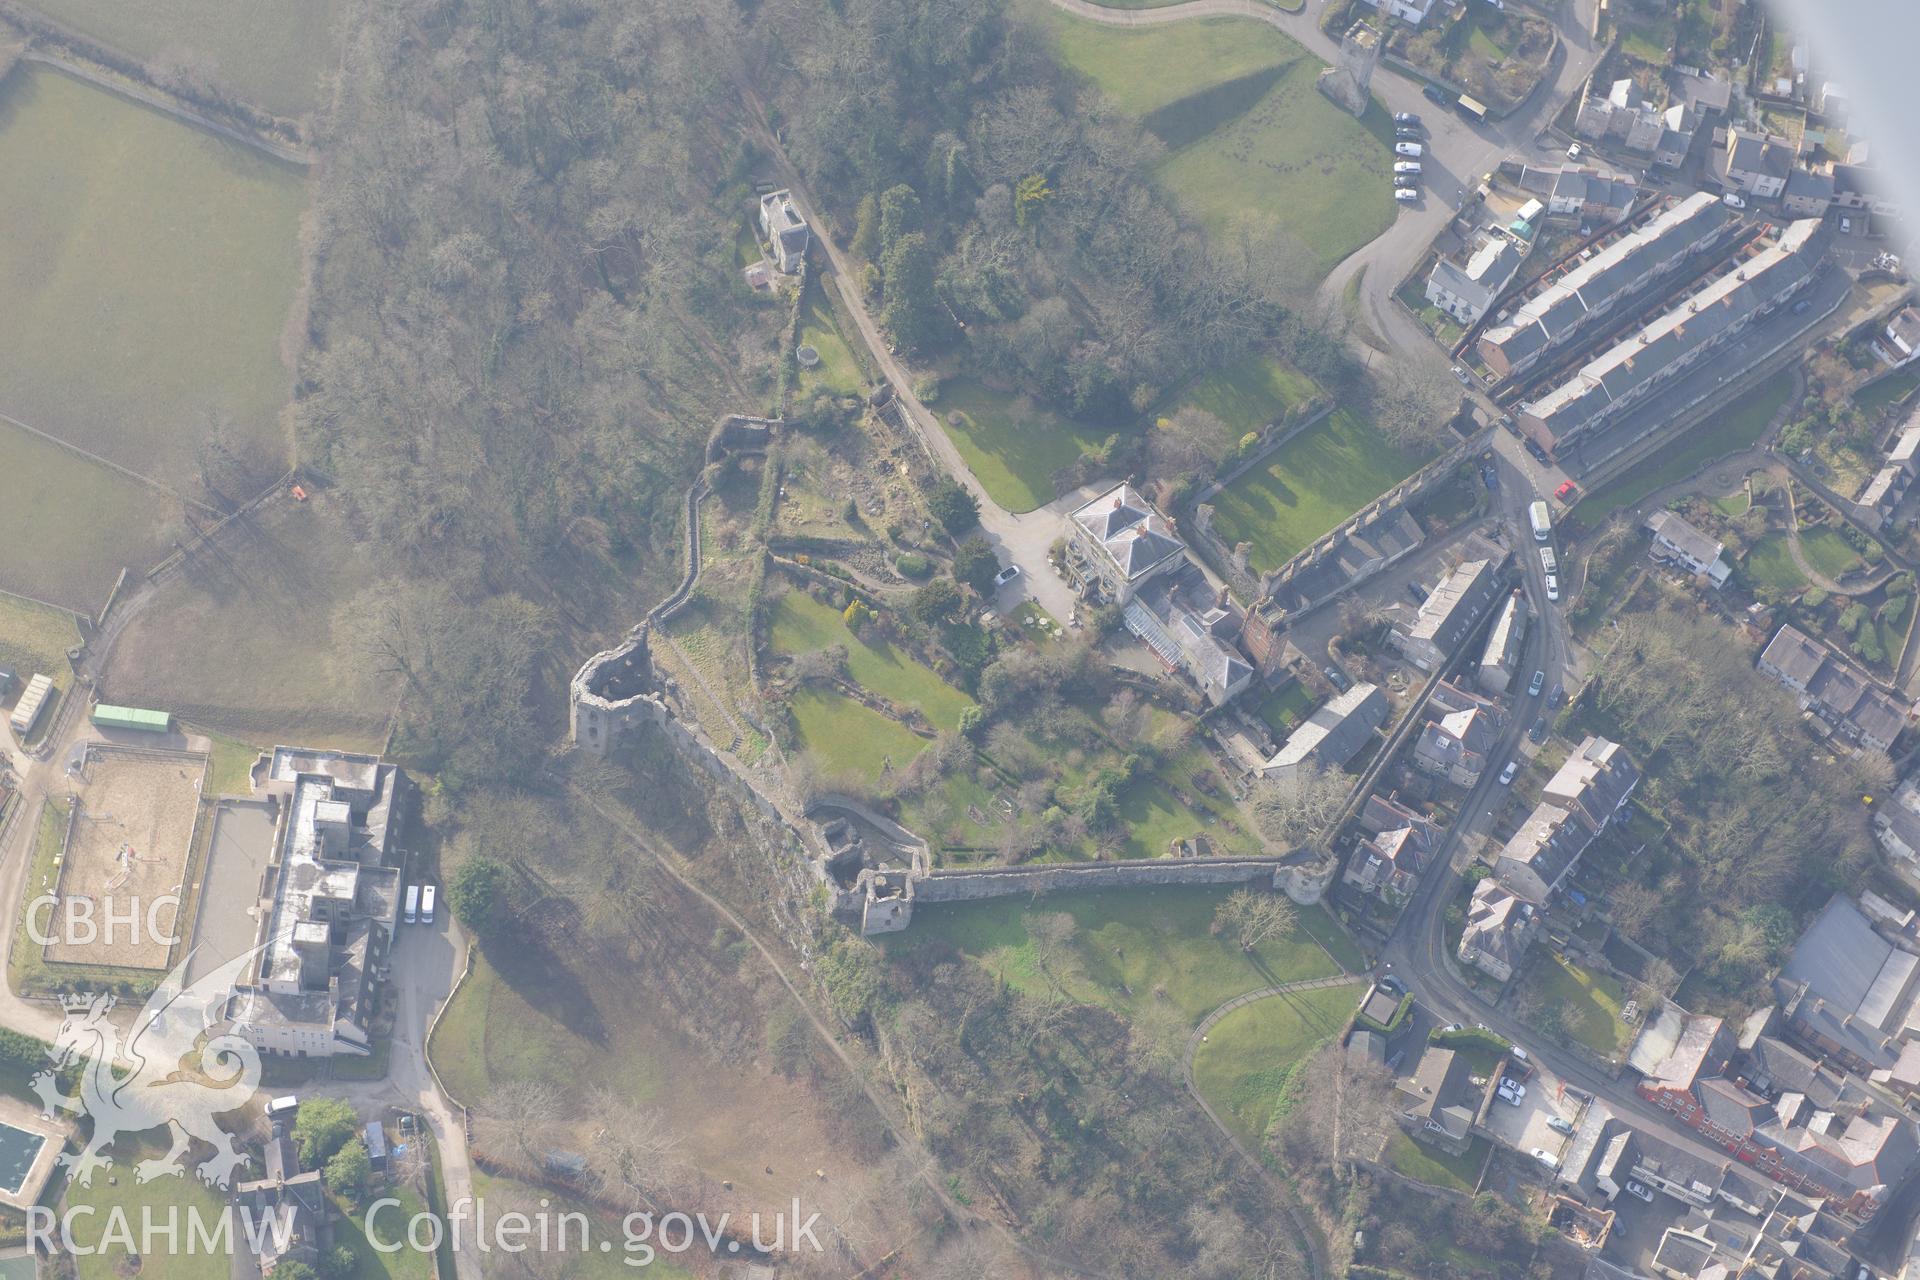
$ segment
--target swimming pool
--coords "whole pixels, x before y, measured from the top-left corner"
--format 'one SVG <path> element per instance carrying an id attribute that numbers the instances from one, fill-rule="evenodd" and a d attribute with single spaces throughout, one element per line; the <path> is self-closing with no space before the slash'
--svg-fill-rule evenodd
<path id="1" fill-rule="evenodd" d="M 10 1195 L 18 1195 L 46 1141 L 43 1135 L 34 1133 L 0 1122 L 0 1192 Z"/>

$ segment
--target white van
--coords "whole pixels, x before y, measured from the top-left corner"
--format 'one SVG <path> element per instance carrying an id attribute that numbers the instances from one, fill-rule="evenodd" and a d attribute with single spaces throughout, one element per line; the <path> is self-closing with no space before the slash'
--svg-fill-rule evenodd
<path id="1" fill-rule="evenodd" d="M 1536 500 L 1528 506 L 1528 515 L 1534 538 L 1538 542 L 1546 542 L 1552 533 L 1548 506 L 1544 501 Z"/>
<path id="2" fill-rule="evenodd" d="M 420 885 L 410 885 L 407 890 L 404 907 L 403 921 L 407 924 L 417 923 L 420 892 Z"/>
<path id="3" fill-rule="evenodd" d="M 422 889 L 420 908 L 420 918 L 422 923 L 431 925 L 434 921 L 435 917 L 436 886 L 432 884 L 426 884 Z"/>
<path id="4" fill-rule="evenodd" d="M 299 1103 L 296 1095 L 284 1095 L 271 1100 L 267 1107 L 266 1112 L 270 1118 L 278 1118 L 289 1115 L 297 1111 Z"/>

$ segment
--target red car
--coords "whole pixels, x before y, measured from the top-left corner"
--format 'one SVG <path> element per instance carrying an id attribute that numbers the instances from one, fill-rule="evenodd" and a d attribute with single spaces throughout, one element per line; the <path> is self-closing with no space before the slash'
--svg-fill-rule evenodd
<path id="1" fill-rule="evenodd" d="M 1557 499 L 1565 500 L 1577 491 L 1574 481 L 1569 480 L 1564 482 L 1554 491 Z"/>

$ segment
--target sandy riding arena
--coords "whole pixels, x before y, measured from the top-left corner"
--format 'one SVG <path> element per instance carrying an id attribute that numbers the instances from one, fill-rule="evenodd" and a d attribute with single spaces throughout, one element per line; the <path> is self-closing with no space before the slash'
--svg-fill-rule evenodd
<path id="1" fill-rule="evenodd" d="M 57 906 L 36 910 L 49 962 L 157 969 L 167 966 L 176 929 L 184 926 L 178 902 L 162 900 L 184 897 L 183 881 L 195 828 L 206 758 L 189 754 L 141 755 L 91 747 L 82 770 L 66 779 L 78 796 L 56 885 Z"/>

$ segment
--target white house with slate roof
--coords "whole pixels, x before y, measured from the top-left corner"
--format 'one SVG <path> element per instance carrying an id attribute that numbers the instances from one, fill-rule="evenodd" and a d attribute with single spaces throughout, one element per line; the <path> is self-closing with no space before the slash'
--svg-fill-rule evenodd
<path id="1" fill-rule="evenodd" d="M 1123 482 L 1073 512 L 1069 518 L 1069 566 L 1084 594 L 1125 605 L 1148 580 L 1185 564 L 1185 547 L 1166 520 L 1130 484 Z"/>

